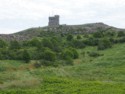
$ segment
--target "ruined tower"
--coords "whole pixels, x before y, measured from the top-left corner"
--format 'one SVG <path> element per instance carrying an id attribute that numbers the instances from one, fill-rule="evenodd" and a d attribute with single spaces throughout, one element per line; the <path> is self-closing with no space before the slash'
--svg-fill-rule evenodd
<path id="1" fill-rule="evenodd" d="M 59 15 L 54 15 L 56 16 L 49 17 L 49 21 L 48 26 L 53 27 L 59 26 Z"/>

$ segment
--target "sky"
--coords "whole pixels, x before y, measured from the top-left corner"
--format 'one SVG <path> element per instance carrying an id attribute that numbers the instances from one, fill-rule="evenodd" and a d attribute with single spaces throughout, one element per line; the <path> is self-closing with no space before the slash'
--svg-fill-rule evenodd
<path id="1" fill-rule="evenodd" d="M 56 14 L 60 15 L 60 24 L 69 24 L 67 25 L 82 24 L 91 23 L 102 22 L 111 26 L 112 26 L 120 28 L 125 28 L 125 22 L 124 24 L 125 18 L 125 0 L 0 0 L 0 34 L 8 34 L 13 33 L 24 30 L 29 28 L 36 27 L 40 27 L 47 26 L 48 24 L 48 18 L 49 16 L 58 15 Z"/>

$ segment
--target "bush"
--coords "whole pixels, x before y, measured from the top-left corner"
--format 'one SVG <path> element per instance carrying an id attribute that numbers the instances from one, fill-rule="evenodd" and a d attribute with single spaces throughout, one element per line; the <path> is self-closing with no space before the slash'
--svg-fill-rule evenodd
<path id="1" fill-rule="evenodd" d="M 62 53 L 61 55 L 62 59 L 66 60 L 71 59 L 76 59 L 80 56 L 79 55 L 76 49 L 74 48 L 67 48 L 69 49 L 65 49 Z"/>
<path id="2" fill-rule="evenodd" d="M 102 38 L 104 36 L 103 33 L 104 32 L 98 31 L 93 33 L 93 37 L 98 38 Z"/>
<path id="3" fill-rule="evenodd" d="M 65 62 L 66 65 L 73 65 L 73 60 L 70 58 L 68 58 Z"/>
<path id="4" fill-rule="evenodd" d="M 125 41 L 125 37 L 122 37 L 116 40 L 118 41 L 116 42 L 120 43 L 124 43 Z"/>
<path id="5" fill-rule="evenodd" d="M 77 59 L 79 56 L 79 55 L 76 49 L 74 48 L 70 48 L 71 52 L 72 50 L 73 55 L 73 59 Z"/>
<path id="6" fill-rule="evenodd" d="M 15 41 L 11 41 L 10 44 L 10 49 L 20 49 L 21 47 L 20 43 L 18 41 L 14 40 Z"/>
<path id="7" fill-rule="evenodd" d="M 56 60 L 56 56 L 55 52 L 52 51 L 48 49 L 49 50 L 45 50 L 43 54 L 43 59 L 49 61 L 55 61 Z"/>
<path id="8" fill-rule="evenodd" d="M 105 36 L 112 37 L 116 36 L 116 31 L 109 30 L 105 32 L 104 35 Z"/>
<path id="9" fill-rule="evenodd" d="M 53 44 L 50 40 L 49 38 L 44 38 L 42 41 L 42 43 L 43 47 L 47 47 L 51 49 L 55 48 L 54 47 Z"/>
<path id="10" fill-rule="evenodd" d="M 54 67 L 58 66 L 57 62 L 56 61 L 52 62 L 54 61 L 43 60 L 40 60 L 40 64 L 44 66 L 54 66 Z"/>
<path id="11" fill-rule="evenodd" d="M 65 49 L 62 53 L 62 59 L 67 60 L 70 58 L 73 59 L 74 56 L 72 51 L 68 49 Z"/>
<path id="12" fill-rule="evenodd" d="M 79 35 L 77 35 L 77 39 L 81 39 L 83 38 Z"/>
<path id="13" fill-rule="evenodd" d="M 58 39 L 59 38 L 53 37 L 51 40 L 51 41 L 53 45 L 53 49 L 52 50 L 56 52 L 60 52 L 61 50 L 61 44 Z"/>
<path id="14" fill-rule="evenodd" d="M 4 40 L 0 39 L 0 48 L 4 48 L 7 47 L 7 44 Z"/>
<path id="15" fill-rule="evenodd" d="M 103 50 L 109 48 L 113 47 L 112 46 L 112 43 L 107 39 L 102 39 L 104 40 L 100 40 L 97 47 L 99 51 L 100 50 Z"/>
<path id="16" fill-rule="evenodd" d="M 24 50 L 23 52 L 23 56 L 22 56 L 24 61 L 27 63 L 31 62 L 30 61 L 30 55 L 27 50 Z"/>
<path id="17" fill-rule="evenodd" d="M 6 71 L 6 68 L 2 66 L 0 66 L 0 72 Z"/>
<path id="18" fill-rule="evenodd" d="M 125 36 L 125 33 L 123 31 L 119 31 L 118 33 L 118 37 L 120 37 Z"/>
<path id="19" fill-rule="evenodd" d="M 100 54 L 96 52 L 88 52 L 88 55 L 91 57 L 98 57 L 103 55 L 104 54 Z"/>
<path id="20" fill-rule="evenodd" d="M 88 39 L 84 41 L 85 45 L 92 46 L 97 46 L 98 44 L 99 39 L 91 37 L 92 38 L 88 38 Z"/>
<path id="21" fill-rule="evenodd" d="M 38 49 L 41 44 L 41 42 L 36 38 L 35 38 L 30 41 L 29 42 L 30 45 L 33 46 L 38 47 Z"/>
<path id="22" fill-rule="evenodd" d="M 84 46 L 86 46 L 84 42 L 80 40 L 73 40 L 71 44 L 74 48 L 81 48 L 79 49 L 84 48 L 86 47 Z"/>
<path id="23" fill-rule="evenodd" d="M 41 63 L 40 62 L 36 62 L 32 65 L 36 68 L 40 68 L 41 67 Z"/>
<path id="24" fill-rule="evenodd" d="M 68 35 L 67 38 L 68 41 L 71 41 L 73 39 L 73 35 Z"/>

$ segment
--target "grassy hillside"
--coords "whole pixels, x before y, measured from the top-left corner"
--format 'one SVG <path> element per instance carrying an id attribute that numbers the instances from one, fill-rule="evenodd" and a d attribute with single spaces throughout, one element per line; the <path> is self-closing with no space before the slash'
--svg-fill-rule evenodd
<path id="1" fill-rule="evenodd" d="M 125 92 L 125 62 L 125 32 L 121 31 L 122 32 L 116 32 L 115 30 L 107 29 L 106 30 L 98 28 L 96 32 L 92 33 L 74 34 L 73 31 L 67 34 L 53 31 L 46 31 L 41 33 L 41 29 L 39 27 L 39 34 L 34 38 L 30 40 L 20 41 L 12 41 L 8 42 L 1 39 L 0 42 L 0 94 L 58 94 L 124 94 Z M 30 32 L 31 30 L 27 31 Z M 36 31 L 31 31 L 34 32 Z"/>
<path id="2" fill-rule="evenodd" d="M 98 51 L 96 47 L 87 47 L 84 49 L 78 49 L 78 51 L 80 55 L 78 59 L 74 60 L 74 65 L 72 66 L 48 67 L 35 68 L 33 65 L 35 61 L 31 61 L 31 63 L 27 64 L 23 63 L 23 61 L 3 60 L 0 61 L 0 94 L 124 94 L 125 92 L 125 44 L 116 44 L 111 48 L 106 50 L 100 51 Z M 101 54 L 105 54 L 104 55 L 97 57 L 91 57 L 86 54 L 89 51 L 96 51 Z M 85 54 L 82 53 L 84 52 Z"/>

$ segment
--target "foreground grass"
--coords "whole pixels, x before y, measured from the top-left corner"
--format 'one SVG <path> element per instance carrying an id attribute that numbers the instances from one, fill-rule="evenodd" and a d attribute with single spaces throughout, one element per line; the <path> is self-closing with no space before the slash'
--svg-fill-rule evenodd
<path id="1" fill-rule="evenodd" d="M 79 59 L 75 60 L 74 62 L 75 66 L 61 66 L 56 68 L 52 67 L 42 67 L 36 70 L 33 66 L 33 61 L 29 64 L 25 64 L 21 61 L 0 61 L 0 90 L 1 88 L 0 94 L 51 94 L 124 94 L 125 92 L 125 44 L 116 44 L 118 45 L 114 45 L 112 49 L 110 49 L 102 51 L 97 52 L 105 55 L 96 58 L 90 57 L 86 54 L 83 54 L 83 52 L 87 53 L 89 51 L 96 51 L 96 47 L 88 47 L 79 51 L 80 55 Z"/>

